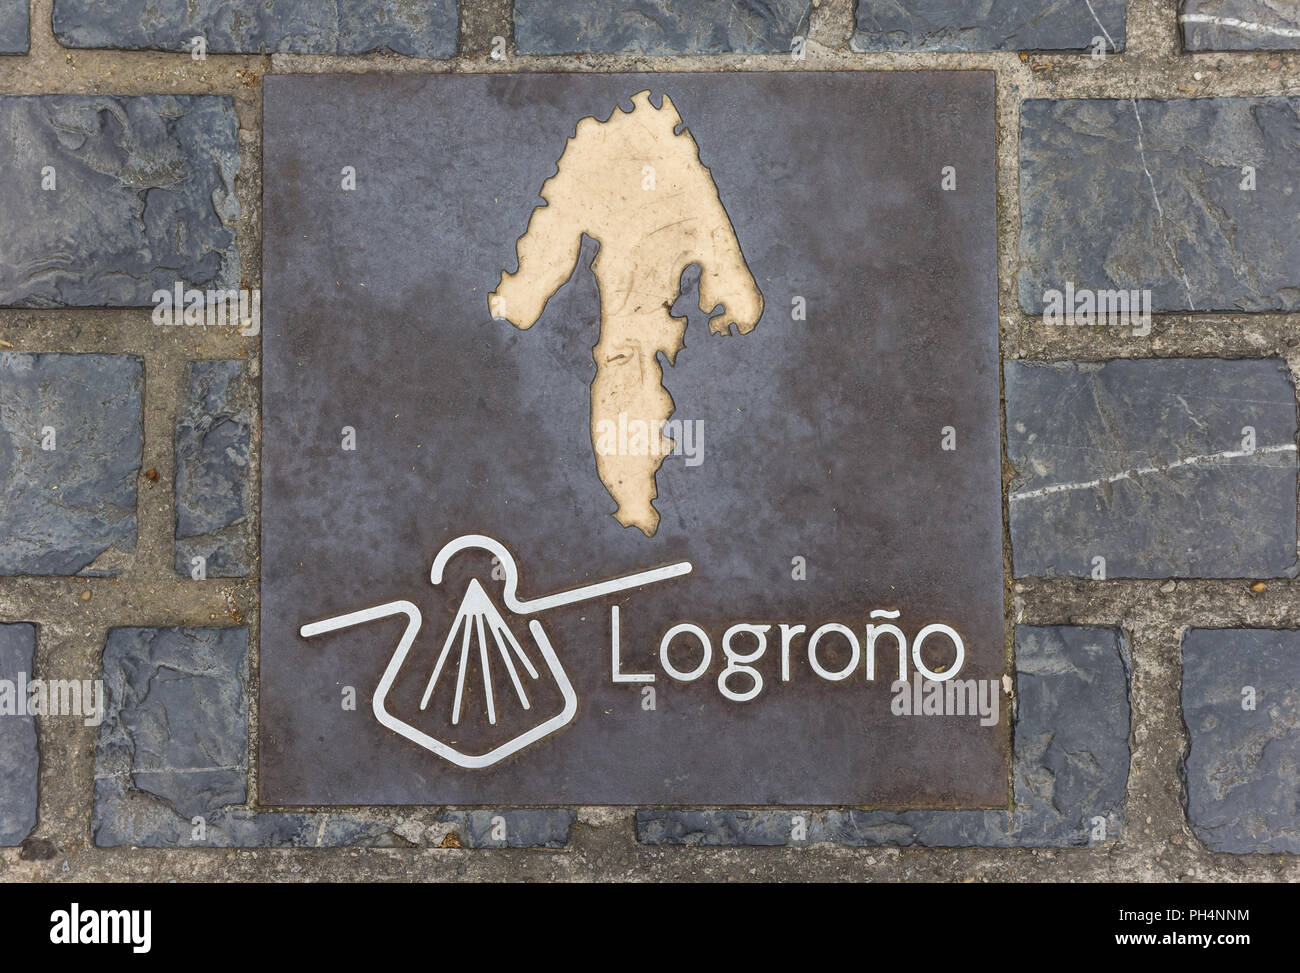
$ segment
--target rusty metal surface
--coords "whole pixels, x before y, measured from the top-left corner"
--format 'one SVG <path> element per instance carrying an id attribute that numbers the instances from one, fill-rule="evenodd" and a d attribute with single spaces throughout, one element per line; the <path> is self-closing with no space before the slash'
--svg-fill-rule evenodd
<path id="1" fill-rule="evenodd" d="M 266 804 L 843 804 L 889 806 L 1001 806 L 1007 801 L 1007 713 L 988 728 L 971 718 L 893 716 L 888 651 L 877 662 L 877 679 L 825 680 L 808 666 L 806 634 L 793 642 L 789 681 L 781 680 L 778 624 L 842 623 L 862 636 L 871 609 L 896 609 L 909 637 L 932 621 L 953 625 L 965 638 L 964 679 L 999 680 L 1005 668 L 1000 513 L 992 75 L 977 72 L 267 78 L 265 84 L 262 590 L 259 799 Z M 690 313 L 684 349 L 663 376 L 679 419 L 703 422 L 702 463 L 669 456 L 657 474 L 659 530 L 650 538 L 608 516 L 615 505 L 597 477 L 587 419 L 600 308 L 586 239 L 574 274 L 527 332 L 491 318 L 486 304 L 579 118 L 602 117 L 644 88 L 669 94 L 700 148 L 767 307 L 747 336 L 710 336 L 689 274 L 674 313 Z M 429 571 L 438 548 L 468 532 L 500 538 L 518 563 L 522 599 L 689 560 L 691 575 L 538 614 L 576 696 L 576 715 L 563 727 L 485 769 L 463 769 L 379 724 L 370 705 L 405 627 L 397 616 L 310 638 L 297 634 L 304 623 L 401 599 L 418 605 L 424 623 L 387 696 L 394 714 L 467 751 L 481 752 L 565 708 L 560 684 L 540 666 L 528 712 L 501 705 L 496 726 L 484 722 L 472 659 L 463 720 L 449 724 L 445 707 L 418 705 L 468 582 L 476 577 L 522 642 L 529 620 L 511 617 L 487 552 L 458 554 L 436 588 Z M 723 630 L 738 622 L 771 625 L 758 698 L 733 703 L 718 692 Z M 682 621 L 709 632 L 715 657 L 702 679 L 671 680 L 658 660 L 660 635 Z M 611 682 L 610 605 L 619 604 L 624 671 L 656 674 L 654 710 L 644 709 L 646 684 Z M 683 670 L 696 660 L 685 639 L 671 656 Z M 822 658 L 828 669 L 848 656 L 828 640 Z M 957 191 L 940 190 L 941 168 L 955 167 Z M 941 450 L 942 427 L 956 427 L 957 449 Z M 340 189 L 343 166 L 356 167 L 356 190 Z M 342 427 L 355 428 L 356 450 L 340 449 Z M 792 320 L 794 297 L 806 299 L 807 320 Z M 792 579 L 792 558 L 805 559 L 807 580 Z M 346 687 L 356 687 L 356 710 L 342 707 Z"/>

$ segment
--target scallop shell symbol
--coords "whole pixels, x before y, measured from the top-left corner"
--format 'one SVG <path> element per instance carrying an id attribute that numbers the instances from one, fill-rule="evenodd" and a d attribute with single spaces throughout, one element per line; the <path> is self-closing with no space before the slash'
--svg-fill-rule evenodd
<path id="1" fill-rule="evenodd" d="M 494 684 L 495 663 L 488 642 L 491 637 L 519 702 L 524 710 L 531 710 L 529 695 L 520 678 L 520 668 L 533 680 L 539 679 L 539 673 L 478 580 L 474 579 L 469 584 L 420 701 L 420 711 L 426 710 L 441 677 L 454 671 L 456 684 L 451 723 L 458 726 L 461 719 L 466 677 L 471 657 L 472 642 L 479 660 L 488 719 L 493 726 L 497 723 Z M 562 668 L 555 668 L 554 674 L 566 699 L 572 694 Z M 550 646 L 543 632 L 534 634 L 539 646 Z M 459 641 L 459 660 L 448 667 L 447 663 L 453 654 Z"/>
<path id="2" fill-rule="evenodd" d="M 422 625 L 421 612 L 412 602 L 401 600 L 303 625 L 299 633 L 306 638 L 402 613 L 409 621 L 373 696 L 373 712 L 380 724 L 462 768 L 477 769 L 488 767 L 567 725 L 576 713 L 577 699 L 572 684 L 540 622 L 531 618 L 527 625 L 543 661 L 563 698 L 562 712 L 483 754 L 468 754 L 399 718 L 386 708 L 388 694 Z M 440 678 L 457 679 L 451 725 L 459 724 L 471 649 L 476 649 L 483 680 L 489 721 L 496 724 L 495 693 L 513 688 L 524 710 L 532 708 L 520 671 L 535 680 L 541 674 L 477 578 L 469 583 L 422 696 L 420 709 L 426 709 Z M 442 584 L 444 571 L 451 556 L 474 547 L 493 553 L 505 576 L 503 599 L 509 611 L 524 616 L 687 574 L 692 570 L 690 562 L 677 563 L 533 599 L 518 597 L 518 570 L 512 555 L 501 543 L 485 535 L 461 535 L 443 547 L 435 558 L 429 579 L 436 585 Z M 504 690 L 493 687 L 493 672 L 503 672 L 509 677 Z M 494 665 L 495 655 L 500 657 L 501 667 Z"/>

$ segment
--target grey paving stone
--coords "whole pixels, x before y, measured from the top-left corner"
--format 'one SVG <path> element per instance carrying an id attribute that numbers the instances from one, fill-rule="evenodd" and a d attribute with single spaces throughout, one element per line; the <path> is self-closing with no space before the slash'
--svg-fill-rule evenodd
<path id="1" fill-rule="evenodd" d="M 139 357 L 124 355 L 68 354 L 26 354 L 0 351 L 0 555 L 0 574 L 70 575 L 80 573 L 103 573 L 90 565 L 111 547 L 121 552 L 134 550 L 136 534 L 136 488 L 142 448 L 143 363 Z"/>
<path id="2" fill-rule="evenodd" d="M 1000 847 L 1053 847 L 1092 846 L 1117 839 L 1123 830 L 1130 754 L 1128 743 L 1131 715 L 1128 691 L 1131 665 L 1127 643 L 1119 629 L 1100 627 L 1017 627 L 1016 634 L 1018 712 L 1015 723 L 1014 810 L 873 811 L 869 810 L 638 810 L 637 840 L 650 844 L 724 845 L 787 845 L 833 843 L 855 846 Z"/>
<path id="3" fill-rule="evenodd" d="M 732 2 L 728 0 L 526 0 L 514 0 L 515 49 L 520 53 L 553 54 L 593 52 L 609 53 L 624 52 L 654 55 L 695 54 L 731 52 L 752 53 L 790 52 L 795 37 L 807 34 L 812 0 L 766 0 L 762 2 Z"/>
<path id="4" fill-rule="evenodd" d="M 1004 367 L 1008 456 L 1017 473 L 1008 495 L 1014 571 L 1017 576 L 1065 576 L 1119 578 L 1207 577 L 1215 578 L 1295 576 L 1296 570 L 1296 425 L 1294 385 L 1284 360 L 1142 359 L 1098 363 L 1008 361 Z M 1254 452 L 1246 449 L 1253 428 Z"/>
<path id="5" fill-rule="evenodd" d="M 119 96 L 62 94 L 0 97 L 0 169 L 10 174 L 0 185 L 0 305 L 30 307 L 79 306 L 150 306 L 155 290 L 172 289 L 178 280 L 195 287 L 238 288 L 241 277 L 233 227 L 239 211 L 233 185 L 239 168 L 236 114 L 229 96 L 177 95 Z M 42 189 L 52 177 L 54 189 Z"/>
<path id="6" fill-rule="evenodd" d="M 25 54 L 29 48 L 29 0 L 0 0 L 0 54 Z"/>
<path id="7" fill-rule="evenodd" d="M 66 47 L 189 51 L 193 36 L 204 35 L 209 53 L 359 54 L 382 49 L 416 57 L 445 58 L 455 55 L 458 29 L 457 0 L 339 0 L 326 4 L 311 0 L 196 0 L 160 3 L 155 0 L 55 0 L 52 19 L 56 39 Z"/>
<path id="8" fill-rule="evenodd" d="M 0 846 L 19 845 L 31 832 L 37 824 L 39 760 L 38 742 L 34 716 L 17 712 L 18 683 L 32 678 L 36 640 L 36 626 L 24 623 L 0 624 L 0 679 L 10 684 L 0 690 L 0 830 Z"/>
<path id="9" fill-rule="evenodd" d="M 1293 50 L 1300 49 L 1300 7 L 1292 0 L 1182 0 L 1180 22 L 1185 50 L 1191 51 Z"/>
<path id="10" fill-rule="evenodd" d="M 1020 146 L 1021 225 L 1019 286 L 1021 307 L 1032 314 L 1044 310 L 1046 291 L 1071 285 L 1095 291 L 1117 288 L 1150 291 L 1154 311 L 1274 311 L 1300 308 L 1300 96 L 1159 100 L 1028 100 L 1022 104 Z M 1255 190 L 1243 189 L 1250 176 L 1242 167 L 1253 167 Z"/>
<path id="11" fill-rule="evenodd" d="M 567 845 L 570 830 L 576 818 L 576 811 L 559 808 L 517 809 L 449 811 L 438 816 L 440 822 L 453 824 L 457 835 L 463 846 L 469 848 L 520 848 L 539 847 L 558 848 Z"/>
<path id="12" fill-rule="evenodd" d="M 252 404 L 243 362 L 235 360 L 189 362 L 186 372 L 186 404 L 177 421 L 175 442 L 176 468 L 175 482 L 176 518 L 175 571 L 193 577 L 193 558 L 202 557 L 205 577 L 241 577 L 249 574 L 247 542 L 243 526 L 248 511 L 250 439 Z"/>
<path id="13" fill-rule="evenodd" d="M 1093 0 L 1089 3 L 1062 3 L 1057 0 L 1011 0 L 990 4 L 989 0 L 858 0 L 856 7 L 856 30 L 851 46 L 854 51 L 893 51 L 1092 50 L 1096 37 L 1107 52 L 1123 51 L 1125 43 L 1125 0 Z"/>
<path id="14" fill-rule="evenodd" d="M 1199 839 L 1213 851 L 1235 853 L 1300 853 L 1300 632 L 1289 630 L 1191 629 L 1184 638 L 1182 648 L 1182 709 L 1191 744 L 1182 764 L 1188 821 Z"/>
<path id="15" fill-rule="evenodd" d="M 243 628 L 155 628 L 123 627 L 110 629 L 102 658 L 107 708 L 96 745 L 93 827 L 96 845 L 254 847 L 404 844 L 386 825 L 353 815 L 258 811 L 246 807 L 248 765 L 248 689 L 247 630 Z"/>
<path id="16" fill-rule="evenodd" d="M 1015 636 L 1017 715 L 1014 731 L 1015 761 L 1014 801 L 1016 806 L 1014 844 L 1021 846 L 1079 846 L 1114 839 L 1123 831 L 1129 763 L 1131 657 L 1125 636 L 1118 628 L 1083 626 L 1017 626 Z"/>

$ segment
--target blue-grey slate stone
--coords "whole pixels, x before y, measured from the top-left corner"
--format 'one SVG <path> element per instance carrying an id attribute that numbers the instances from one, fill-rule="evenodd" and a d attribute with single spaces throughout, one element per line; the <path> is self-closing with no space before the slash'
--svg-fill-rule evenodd
<path id="1" fill-rule="evenodd" d="M 1015 576 L 1095 576 L 1103 557 L 1105 578 L 1209 577 L 1228 578 L 1295 576 L 1296 570 L 1296 418 L 1294 385 L 1282 359 L 1124 359 L 1099 363 L 1007 361 L 1004 369 L 1008 457 L 1016 472 L 1009 494 L 1010 528 Z M 1254 430 L 1254 451 L 1247 453 L 1248 426 Z"/>
<path id="2" fill-rule="evenodd" d="M 1198 838 L 1213 851 L 1235 853 L 1300 853 L 1300 632 L 1288 630 L 1193 629 L 1185 635 L 1182 647 L 1182 709 L 1191 744 L 1182 764 L 1188 820 Z"/>
<path id="3" fill-rule="evenodd" d="M 515 49 L 526 54 L 613 53 L 621 52 L 651 55 L 790 52 L 795 38 L 807 34 L 812 0 L 623 0 L 514 0 Z"/>
<path id="4" fill-rule="evenodd" d="M 0 352 L 0 519 L 0 574 L 72 575 L 83 571 L 107 549 L 134 550 L 136 535 L 136 494 L 143 439 L 142 420 L 143 364 L 140 358 L 128 355 L 72 354 L 32 354 Z"/>
<path id="5" fill-rule="evenodd" d="M 382 49 L 416 57 L 445 58 L 455 55 L 458 29 L 457 0 L 336 0 L 330 3 L 308 0 L 198 0 L 159 3 L 154 0 L 55 0 L 52 21 L 56 38 L 66 47 L 188 51 L 194 36 L 204 35 L 209 53 L 360 54 Z"/>
<path id="6" fill-rule="evenodd" d="M 1097 0 L 1063 3 L 1057 0 L 858 0 L 856 7 L 856 30 L 851 46 L 854 51 L 896 51 L 1092 50 L 1097 37 L 1108 54 L 1125 49 L 1125 0 Z"/>
<path id="7" fill-rule="evenodd" d="M 1129 695 L 1132 664 L 1126 637 L 1118 628 L 1083 626 L 1017 626 L 1015 634 L 1017 712 L 1014 730 L 1015 766 L 1014 801 L 1016 806 L 1014 844 L 1021 846 L 1080 846 L 1118 838 L 1123 828 L 1130 754 L 1129 741 L 1131 718 Z"/>
<path id="8" fill-rule="evenodd" d="M 439 822 L 454 824 L 454 829 L 464 848 L 527 848 L 536 847 L 559 848 L 567 844 L 570 830 L 576 818 L 576 811 L 560 808 L 517 808 L 494 810 L 450 811 L 439 814 Z M 505 840 L 493 835 L 500 833 L 498 825 L 504 826 Z"/>
<path id="9" fill-rule="evenodd" d="M 1089 847 L 1116 840 L 1123 832 L 1130 753 L 1128 744 L 1131 716 L 1129 689 L 1131 662 L 1126 641 L 1119 629 L 1100 627 L 1019 627 L 1015 631 L 1018 705 L 1014 727 L 1014 810 L 926 810 L 895 812 L 867 810 L 638 810 L 637 840 L 650 844 L 783 846 L 826 842 L 853 846 L 1002 847 Z"/>
<path id="10" fill-rule="evenodd" d="M 402 843 L 386 826 L 351 815 L 260 811 L 246 808 L 248 764 L 248 653 L 246 628 L 155 628 L 121 627 L 110 629 L 102 658 L 107 707 L 96 745 L 93 827 L 96 845 L 244 847 L 318 846 L 342 844 L 389 845 Z"/>
<path id="11" fill-rule="evenodd" d="M 27 52 L 29 45 L 29 0 L 0 0 L 0 54 L 21 54 Z"/>
<path id="12" fill-rule="evenodd" d="M 34 716 L 12 713 L 7 704 L 0 712 L 0 846 L 19 845 L 31 832 L 37 823 L 39 762 L 38 742 Z M 36 639 L 36 626 L 24 623 L 0 624 L 0 679 L 12 684 L 15 695 L 19 680 L 32 678 Z M 17 705 L 16 695 L 9 698 L 9 704 Z"/>
<path id="13" fill-rule="evenodd" d="M 175 440 L 176 471 L 175 478 L 176 518 L 175 569 L 186 576 L 192 576 L 192 557 L 204 557 L 206 577 L 240 577 L 249 574 L 247 540 L 241 528 L 248 513 L 251 400 L 243 362 L 235 360 L 189 362 L 186 373 L 186 403 L 177 420 Z"/>
<path id="14" fill-rule="evenodd" d="M 226 96 L 155 95 L 131 96 L 63 94 L 0 97 L 0 203 L 0 305 L 28 307 L 81 306 L 151 306 L 156 290 L 171 290 L 178 280 L 195 287 L 234 288 L 241 283 L 234 228 L 239 212 L 234 183 L 240 165 L 233 100 Z M 52 175 L 54 189 L 41 188 Z"/>
<path id="15" fill-rule="evenodd" d="M 1180 18 L 1184 46 L 1187 51 L 1263 51 L 1300 49 L 1300 6 L 1293 0 L 1183 0 Z"/>
<path id="16" fill-rule="evenodd" d="M 1043 310 L 1045 292 L 1072 283 L 1076 288 L 1149 290 L 1154 311 L 1300 311 L 1300 96 L 1158 100 L 1027 100 L 1021 107 L 1020 162 L 1021 213 L 1019 290 L 1021 307 L 1034 314 Z M 1254 167 L 1255 190 L 1241 188 L 1249 177 L 1242 167 Z"/>

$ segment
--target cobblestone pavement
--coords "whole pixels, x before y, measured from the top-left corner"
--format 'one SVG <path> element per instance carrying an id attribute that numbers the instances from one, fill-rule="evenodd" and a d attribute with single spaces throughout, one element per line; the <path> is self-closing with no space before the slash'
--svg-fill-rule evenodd
<path id="1" fill-rule="evenodd" d="M 7 880 L 111 879 L 936 880 L 1300 880 L 1300 584 L 1297 557 L 1296 377 L 1300 361 L 1300 20 L 1253 0 L 1148 0 L 998 4 L 995 23 L 977 2 L 786 0 L 760 5 L 642 0 L 341 1 L 325 17 L 305 2 L 259 5 L 257 17 L 230 16 L 227 3 L 0 2 L 0 277 L 0 677 L 67 681 L 49 692 L 84 695 L 85 719 L 16 714 L 0 719 L 0 876 Z M 260 338 L 233 327 L 158 327 L 149 296 L 180 278 L 197 287 L 257 288 L 261 279 L 262 167 L 262 80 L 271 73 L 991 70 L 996 77 L 998 284 L 1003 386 L 1007 649 L 1016 695 L 1009 806 L 992 810 L 557 808 L 265 808 L 258 802 Z M 1150 288 L 1150 317 L 1127 327 L 1048 324 L 1051 283 L 1075 274 L 1113 289 Z M 64 207 L 33 187 L 51 179 L 85 205 Z M 105 691 L 102 721 L 91 703 L 96 679 Z"/>

